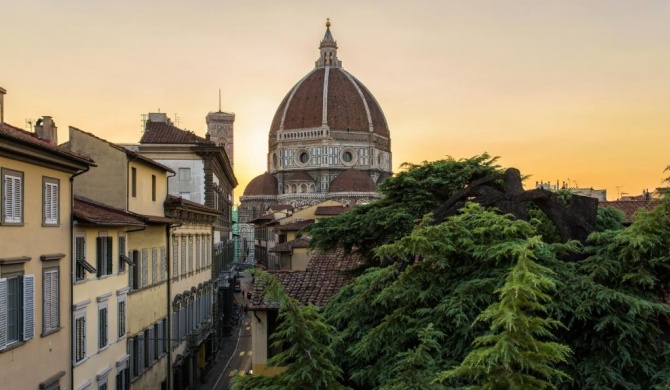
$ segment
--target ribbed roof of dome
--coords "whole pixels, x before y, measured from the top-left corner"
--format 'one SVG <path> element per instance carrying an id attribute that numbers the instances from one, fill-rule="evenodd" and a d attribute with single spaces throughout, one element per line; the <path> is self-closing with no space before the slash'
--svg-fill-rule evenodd
<path id="1" fill-rule="evenodd" d="M 376 186 L 371 177 L 364 172 L 351 168 L 338 175 L 331 183 L 329 192 L 333 193 L 338 192 L 372 192 L 376 191 Z"/>
<path id="2" fill-rule="evenodd" d="M 258 176 L 251 180 L 245 189 L 244 196 L 253 195 L 278 195 L 278 182 L 276 178 L 266 171 L 264 174 Z"/>
<path id="3" fill-rule="evenodd" d="M 387 137 L 389 132 L 386 120 L 380 106 L 366 87 L 359 81 L 341 68 L 327 66 L 314 69 L 309 73 L 291 89 L 283 100 L 276 112 L 270 130 L 271 135 L 282 129 L 287 130 L 320 127 L 325 124 L 332 130 L 341 130 L 355 132 L 372 132 Z"/>

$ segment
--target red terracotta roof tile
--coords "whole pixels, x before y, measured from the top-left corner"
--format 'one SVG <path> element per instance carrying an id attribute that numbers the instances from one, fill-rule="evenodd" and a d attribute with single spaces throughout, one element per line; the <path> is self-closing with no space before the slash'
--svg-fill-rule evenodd
<path id="1" fill-rule="evenodd" d="M 300 238 L 275 245 L 269 252 L 282 253 L 286 253 L 286 252 L 290 253 L 295 248 L 307 248 L 309 245 L 309 239 L 305 237 Z"/>
<path id="2" fill-rule="evenodd" d="M 333 215 L 337 215 L 341 214 L 350 210 L 350 208 L 347 204 L 343 206 L 321 206 L 317 207 L 315 211 L 315 215 L 322 215 L 326 216 Z"/>
<path id="3" fill-rule="evenodd" d="M 374 192 L 376 189 L 376 185 L 370 176 L 364 172 L 353 168 L 350 168 L 339 175 L 333 180 L 330 186 L 329 192 L 333 193 L 342 192 Z"/>
<path id="4" fill-rule="evenodd" d="M 312 257 L 305 271 L 270 271 L 274 276 L 278 278 L 288 295 L 296 299 L 303 305 L 312 304 L 322 308 L 344 286 L 352 281 L 353 275 L 341 271 L 348 271 L 360 266 L 361 262 L 359 257 L 355 255 L 345 255 L 342 249 L 326 252 L 316 251 Z M 279 305 L 275 302 L 268 302 L 263 295 L 263 286 L 257 278 L 249 308 L 251 310 L 260 310 L 277 309 Z"/>
<path id="5" fill-rule="evenodd" d="M 316 221 L 313 219 L 306 219 L 308 220 L 298 221 L 278 226 L 277 229 L 281 231 L 298 231 L 314 223 Z"/>
<path id="6" fill-rule="evenodd" d="M 147 121 L 145 125 L 145 130 L 140 141 L 140 144 L 187 144 L 208 143 L 212 143 L 190 131 L 180 129 L 170 123 Z"/>
<path id="7" fill-rule="evenodd" d="M 130 226 L 144 226 L 144 222 L 133 214 L 120 209 L 114 208 L 110 206 L 99 203 L 83 197 L 75 196 L 73 214 L 76 221 L 86 223 L 109 226 L 113 225 Z"/>
<path id="8" fill-rule="evenodd" d="M 0 125 L 0 137 L 4 137 L 8 138 L 50 151 L 61 156 L 91 165 L 95 166 L 94 161 L 88 156 L 74 152 L 66 148 L 48 142 L 37 137 L 36 133 L 29 132 L 2 122 Z"/>
<path id="9" fill-rule="evenodd" d="M 244 196 L 255 195 L 278 195 L 278 181 L 274 176 L 267 172 L 266 172 L 251 180 L 247 186 L 244 191 Z"/>
<path id="10" fill-rule="evenodd" d="M 625 214 L 625 222 L 630 223 L 634 221 L 634 216 L 635 212 L 641 209 L 651 210 L 660 204 L 658 200 L 650 200 L 637 200 L 615 201 L 611 201 L 599 202 L 598 207 L 612 207 L 621 211 Z"/>

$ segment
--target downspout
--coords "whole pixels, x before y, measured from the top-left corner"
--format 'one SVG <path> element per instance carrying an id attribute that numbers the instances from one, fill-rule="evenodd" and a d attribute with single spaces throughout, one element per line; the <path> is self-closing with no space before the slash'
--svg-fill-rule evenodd
<path id="1" fill-rule="evenodd" d="M 167 295 L 166 299 L 167 327 L 167 335 L 163 336 L 169 340 L 167 351 L 167 389 L 172 390 L 174 386 L 172 382 L 173 371 L 172 368 L 172 351 L 173 345 L 172 338 L 172 317 L 170 312 L 171 306 L 171 274 L 172 254 L 170 236 L 171 229 L 181 226 L 183 223 L 175 224 L 168 224 L 166 226 L 166 251 L 167 273 L 167 289 L 166 287 Z M 169 191 L 169 178 L 175 176 L 176 174 L 169 176 L 169 171 L 166 177 L 166 187 Z M 164 208 L 164 215 L 169 216 L 165 212 L 165 205 Z"/>
<path id="2" fill-rule="evenodd" d="M 68 320 L 71 321 L 73 317 L 72 308 L 74 297 L 74 284 L 76 268 L 73 264 L 74 258 L 74 226 L 75 222 L 73 217 L 74 213 L 74 178 L 89 171 L 91 165 L 87 165 L 85 169 L 74 174 L 70 178 L 70 199 L 71 203 L 70 222 L 70 269 L 71 269 L 69 282 L 70 304 L 70 309 L 69 307 L 70 314 Z M 74 341 L 74 334 L 73 323 L 71 323 L 69 329 L 71 329 L 69 336 L 70 339 L 69 348 L 71 370 L 70 379 L 70 388 L 74 390 Z"/>

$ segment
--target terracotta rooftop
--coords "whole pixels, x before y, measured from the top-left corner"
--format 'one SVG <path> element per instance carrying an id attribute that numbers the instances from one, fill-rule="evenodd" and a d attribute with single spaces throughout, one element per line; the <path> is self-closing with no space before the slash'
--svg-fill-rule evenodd
<path id="1" fill-rule="evenodd" d="M 269 271 L 278 279 L 285 289 L 288 295 L 296 299 L 303 305 L 312 304 L 322 308 L 340 289 L 351 281 L 353 277 L 351 274 L 340 272 L 354 269 L 360 265 L 360 258 L 354 255 L 345 255 L 342 249 L 326 253 L 318 251 L 314 253 L 305 271 Z M 256 279 L 254 290 L 249 306 L 249 310 L 269 310 L 278 309 L 278 303 L 265 300 L 263 294 L 264 285 L 262 285 L 260 279 Z"/>
<path id="2" fill-rule="evenodd" d="M 54 153 L 63 157 L 69 158 L 86 164 L 95 166 L 94 161 L 88 156 L 74 152 L 64 147 L 53 144 L 39 138 L 35 133 L 29 132 L 2 122 L 0 125 L 0 138 L 9 138 L 19 142 L 25 143 Z"/>
<path id="3" fill-rule="evenodd" d="M 305 237 L 300 238 L 275 245 L 269 252 L 283 253 L 287 253 L 286 252 L 290 253 L 295 248 L 307 248 L 309 245 L 309 239 Z"/>
<path id="4" fill-rule="evenodd" d="M 278 230 L 283 231 L 298 231 L 314 223 L 316 221 L 313 219 L 306 219 L 308 220 L 298 221 L 278 226 Z"/>
<path id="5" fill-rule="evenodd" d="M 106 143 L 113 148 L 123 152 L 129 157 L 133 159 L 139 160 L 151 166 L 153 166 L 171 173 L 175 173 L 171 168 L 164 165 L 141 154 L 134 151 L 128 149 L 122 146 L 115 144 L 97 136 L 95 134 L 70 126 L 74 129 L 80 132 Z M 69 146 L 69 143 L 64 144 Z"/>
<path id="6" fill-rule="evenodd" d="M 317 207 L 315 211 L 315 215 L 329 216 L 332 215 L 338 215 L 348 211 L 352 209 L 347 205 L 343 205 L 345 206 L 321 206 Z"/>
<path id="7" fill-rule="evenodd" d="M 214 213 L 218 214 L 220 212 L 215 209 L 205 205 L 178 197 L 173 195 L 167 195 L 164 205 L 166 207 L 180 207 L 205 212 Z"/>
<path id="8" fill-rule="evenodd" d="M 271 210 L 276 212 L 281 211 L 290 211 L 294 210 L 294 206 L 293 206 L 289 204 L 284 204 L 280 205 L 273 205 L 269 207 L 270 209 Z"/>
<path id="9" fill-rule="evenodd" d="M 110 206 L 99 203 L 83 197 L 75 196 L 73 214 L 74 218 L 79 222 L 87 223 L 91 224 L 108 226 L 112 225 L 133 226 L 144 226 L 144 222 L 136 216 L 123 210 L 117 209 Z"/>
<path id="10" fill-rule="evenodd" d="M 350 168 L 339 175 L 333 180 L 330 186 L 329 192 L 333 193 L 342 192 L 376 192 L 376 185 L 370 176 L 364 172 L 353 168 Z"/>
<path id="11" fill-rule="evenodd" d="M 278 195 L 278 181 L 274 176 L 267 172 L 266 172 L 251 180 L 245 189 L 244 194 L 245 196 L 252 195 Z"/>
<path id="12" fill-rule="evenodd" d="M 314 178 L 304 171 L 298 171 L 290 174 L 286 180 L 287 181 L 306 181 L 315 182 Z"/>
<path id="13" fill-rule="evenodd" d="M 659 201 L 654 199 L 650 200 L 635 200 L 615 201 L 611 201 L 599 202 L 598 207 L 612 207 L 621 211 L 625 214 L 625 223 L 632 223 L 634 220 L 634 216 L 635 212 L 641 209 L 650 210 L 654 209 L 655 207 L 659 205 Z"/>
<path id="14" fill-rule="evenodd" d="M 162 122 L 154 122 L 147 119 L 145 126 L 145 130 L 140 141 L 140 144 L 183 144 L 212 143 L 190 131 L 180 129 L 170 123 Z"/>

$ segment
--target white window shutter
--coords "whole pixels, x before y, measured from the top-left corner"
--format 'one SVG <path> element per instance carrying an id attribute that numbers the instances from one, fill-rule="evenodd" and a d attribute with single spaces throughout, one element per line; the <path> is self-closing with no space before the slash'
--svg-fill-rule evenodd
<path id="1" fill-rule="evenodd" d="M 52 215 L 53 223 L 58 223 L 59 209 L 59 195 L 58 197 L 59 191 L 58 184 L 52 184 Z"/>
<path id="2" fill-rule="evenodd" d="M 31 340 L 34 336 L 34 275 L 23 275 L 23 315 L 24 313 L 23 322 L 23 341 Z"/>
<path id="3" fill-rule="evenodd" d="M 8 288 L 7 283 L 7 279 L 3 278 L 0 278 L 0 350 L 2 350 L 6 347 L 7 343 L 7 304 L 8 306 L 7 297 L 7 290 Z"/>
<path id="4" fill-rule="evenodd" d="M 14 195 L 13 206 L 14 210 L 13 214 L 14 222 L 20 223 L 22 219 L 21 212 L 22 196 L 22 192 L 21 177 L 13 177 L 14 185 Z"/>

